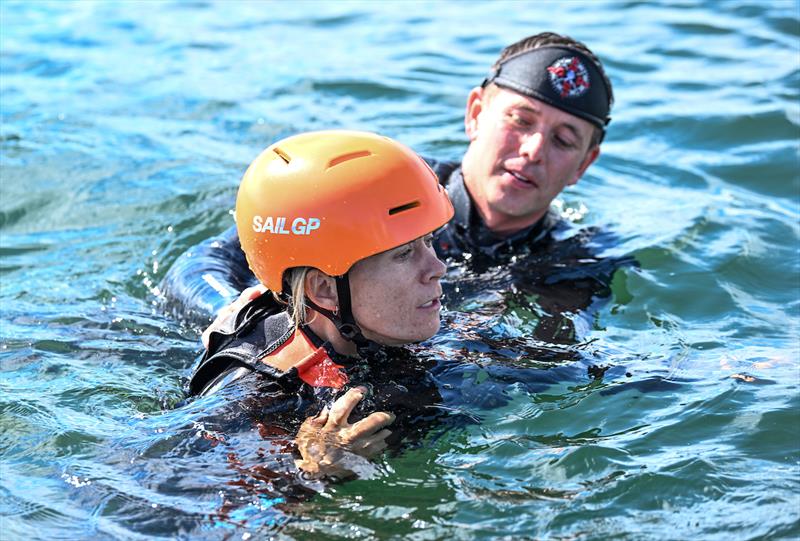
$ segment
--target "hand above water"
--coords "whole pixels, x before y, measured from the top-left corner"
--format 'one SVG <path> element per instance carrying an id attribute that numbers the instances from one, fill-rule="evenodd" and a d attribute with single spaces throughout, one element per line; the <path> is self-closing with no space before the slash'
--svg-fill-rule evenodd
<path id="1" fill-rule="evenodd" d="M 218 330 L 223 327 L 223 322 L 233 314 L 237 312 L 252 300 L 262 295 L 267 289 L 263 284 L 258 285 L 247 288 L 241 292 L 240 296 L 235 301 L 219 310 L 215 319 L 202 334 L 201 338 L 204 348 L 208 349 L 210 335 L 213 331 Z"/>
<path id="2" fill-rule="evenodd" d="M 327 477 L 345 478 L 371 471 L 372 467 L 367 459 L 376 456 L 387 447 L 385 440 L 392 432 L 385 428 L 394 421 L 395 415 L 385 412 L 376 412 L 353 424 L 346 422 L 353 409 L 364 396 L 366 390 L 363 386 L 349 390 L 334 402 L 330 410 L 326 407 L 319 415 L 306 419 L 299 430 L 295 441 L 303 460 L 295 460 L 298 468 L 316 478 Z"/>

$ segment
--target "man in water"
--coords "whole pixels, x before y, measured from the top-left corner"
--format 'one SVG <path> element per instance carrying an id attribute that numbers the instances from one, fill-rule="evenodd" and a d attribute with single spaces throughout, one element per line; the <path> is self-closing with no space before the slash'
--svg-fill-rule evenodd
<path id="1" fill-rule="evenodd" d="M 541 33 L 521 40 L 505 48 L 481 85 L 470 90 L 466 105 L 465 130 L 470 142 L 461 163 L 428 160 L 453 201 L 456 214 L 450 224 L 438 232 L 434 243 L 439 256 L 453 260 L 470 259 L 477 269 L 506 264 L 515 254 L 551 254 L 560 249 L 555 235 L 568 227 L 550 205 L 566 186 L 574 185 L 598 157 L 613 100 L 612 87 L 598 58 L 582 43 L 554 33 Z M 209 240 L 180 257 L 165 276 L 162 289 L 168 301 L 180 315 L 210 320 L 255 280 L 242 253 L 235 226 L 218 237 Z M 589 287 L 575 289 L 575 274 L 552 303 L 543 297 L 539 282 L 550 288 L 560 280 L 551 270 L 569 268 L 592 257 L 583 240 L 573 238 L 570 253 L 556 264 L 547 256 L 548 264 L 518 271 L 546 311 L 570 312 L 586 308 L 601 288 L 607 289 L 610 278 L 609 270 L 588 273 Z M 562 324 L 561 319 L 549 325 L 554 328 L 537 338 L 557 340 Z"/>

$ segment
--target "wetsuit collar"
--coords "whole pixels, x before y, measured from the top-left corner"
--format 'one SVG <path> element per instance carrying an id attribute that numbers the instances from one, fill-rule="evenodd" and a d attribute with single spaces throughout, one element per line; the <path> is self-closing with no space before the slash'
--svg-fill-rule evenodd
<path id="1" fill-rule="evenodd" d="M 500 236 L 491 231 L 485 224 L 477 211 L 465 185 L 462 169 L 459 167 L 453 171 L 447 185 L 447 190 L 454 207 L 455 213 L 452 223 L 455 230 L 455 234 L 463 239 L 472 248 L 482 253 L 493 257 L 498 255 L 502 252 L 522 243 L 535 243 L 541 240 L 548 232 L 554 224 L 554 216 L 551 210 L 537 222 L 509 236 Z"/>
<path id="2" fill-rule="evenodd" d="M 397 350 L 404 350 L 400 347 L 385 346 L 372 341 L 367 340 L 368 344 L 357 347 L 359 356 L 353 357 L 341 354 L 336 351 L 331 343 L 323 339 L 313 332 L 308 325 L 302 324 L 300 329 L 308 338 L 315 347 L 321 347 L 325 349 L 331 360 L 349 370 L 356 366 L 363 364 L 370 365 L 376 365 L 388 358 L 391 352 Z"/>
<path id="3" fill-rule="evenodd" d="M 357 361 L 357 358 L 347 356 L 339 353 L 334 349 L 332 344 L 328 341 L 324 340 L 315 333 L 313 331 L 307 324 L 300 325 L 300 329 L 314 346 L 318 348 L 324 348 L 330 358 L 336 363 L 347 367 Z"/>
<path id="4" fill-rule="evenodd" d="M 447 187 L 448 194 L 454 207 L 454 216 L 451 221 L 454 226 L 458 235 L 463 237 L 467 235 L 469 231 L 469 227 L 473 220 L 473 214 L 478 214 L 473 209 L 473 204 L 465 185 L 461 167 L 457 167 L 451 174 Z"/>

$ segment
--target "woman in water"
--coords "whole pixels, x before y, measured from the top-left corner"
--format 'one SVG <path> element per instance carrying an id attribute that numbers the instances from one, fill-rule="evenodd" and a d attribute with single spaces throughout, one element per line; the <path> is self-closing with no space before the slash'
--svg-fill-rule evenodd
<path id="1" fill-rule="evenodd" d="M 257 402 L 260 432 L 293 436 L 298 454 L 295 466 L 310 476 L 348 476 L 369 464 L 365 461 L 401 437 L 414 436 L 413 426 L 434 416 L 440 396 L 425 367 L 401 346 L 431 338 L 440 327 L 440 279 L 446 270 L 431 246 L 432 232 L 448 222 L 454 210 L 431 168 L 408 148 L 382 136 L 361 132 L 329 131 L 303 134 L 280 141 L 264 150 L 246 171 L 237 196 L 236 217 L 243 250 L 254 273 L 272 295 L 262 295 L 229 314 L 223 325 L 208 336 L 208 350 L 189 383 L 192 394 L 206 395 L 245 387 L 250 411 Z"/>

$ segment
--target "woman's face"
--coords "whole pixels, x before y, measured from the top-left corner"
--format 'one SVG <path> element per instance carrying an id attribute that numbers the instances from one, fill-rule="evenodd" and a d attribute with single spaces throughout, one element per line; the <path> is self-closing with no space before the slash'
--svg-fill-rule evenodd
<path id="1" fill-rule="evenodd" d="M 381 344 L 394 345 L 425 340 L 433 336 L 440 328 L 440 297 L 442 293 L 440 279 L 447 268 L 437 257 L 432 247 L 432 234 L 393 249 L 367 258 L 356 263 L 349 272 L 353 314 L 365 337 Z"/>

